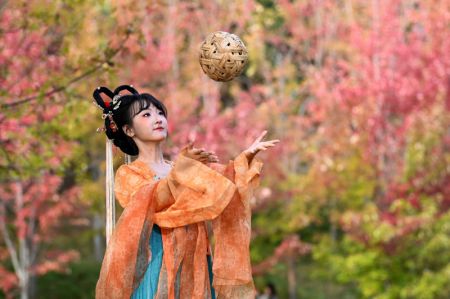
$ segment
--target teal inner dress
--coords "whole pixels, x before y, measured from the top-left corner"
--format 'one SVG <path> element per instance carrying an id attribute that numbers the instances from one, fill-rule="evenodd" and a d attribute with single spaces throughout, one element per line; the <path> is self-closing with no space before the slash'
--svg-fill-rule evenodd
<path id="1" fill-rule="evenodd" d="M 153 299 L 157 293 L 159 277 L 163 260 L 163 247 L 161 231 L 160 227 L 154 224 L 150 238 L 149 243 L 152 258 L 147 268 L 144 276 L 139 286 L 133 293 L 131 299 Z M 207 259 L 208 269 L 211 286 L 211 295 L 212 299 L 216 298 L 214 290 L 212 286 L 212 282 L 213 278 L 212 273 L 212 261 L 210 255 L 207 255 Z M 176 298 L 179 298 L 179 286 L 176 286 Z"/>

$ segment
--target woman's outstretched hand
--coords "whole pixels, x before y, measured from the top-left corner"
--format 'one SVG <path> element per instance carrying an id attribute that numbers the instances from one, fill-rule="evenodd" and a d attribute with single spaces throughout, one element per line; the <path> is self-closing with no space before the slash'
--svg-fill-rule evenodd
<path id="1" fill-rule="evenodd" d="M 262 140 L 267 133 L 267 130 L 264 130 L 261 135 L 257 137 L 257 138 L 253 143 L 253 144 L 249 146 L 245 151 L 244 149 L 244 153 L 247 158 L 249 164 L 259 151 L 264 151 L 270 147 L 274 147 L 280 140 L 276 139 L 274 140 L 262 141 Z"/>
<path id="2" fill-rule="evenodd" d="M 203 148 L 199 149 L 194 147 L 193 145 L 194 141 L 190 141 L 181 151 L 184 155 L 190 158 L 206 164 L 207 163 L 215 163 L 219 162 L 219 160 L 215 153 L 207 151 Z"/>

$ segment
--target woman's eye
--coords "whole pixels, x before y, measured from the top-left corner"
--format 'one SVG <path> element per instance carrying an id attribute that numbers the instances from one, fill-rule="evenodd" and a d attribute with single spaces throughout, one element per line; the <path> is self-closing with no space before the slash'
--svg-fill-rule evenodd
<path id="1" fill-rule="evenodd" d="M 144 113 L 143 116 L 150 116 L 150 113 Z"/>
<path id="2" fill-rule="evenodd" d="M 160 111 L 159 113 L 160 115 L 164 115 L 164 113 Z"/>

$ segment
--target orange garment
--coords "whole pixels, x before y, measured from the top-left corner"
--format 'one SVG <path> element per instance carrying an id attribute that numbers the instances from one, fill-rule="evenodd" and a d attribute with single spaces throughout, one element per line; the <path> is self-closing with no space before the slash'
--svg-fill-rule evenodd
<path id="1" fill-rule="evenodd" d="M 251 272 L 249 249 L 251 229 L 251 211 L 249 202 L 254 190 L 259 184 L 259 176 L 263 163 L 255 157 L 249 166 L 247 160 L 243 153 L 226 165 L 216 164 L 206 165 L 185 156 L 181 152 L 167 177 L 158 181 L 153 180 L 154 174 L 146 164 L 137 160 L 127 165 L 123 165 L 117 170 L 115 182 L 115 193 L 119 203 L 125 208 L 108 243 L 96 289 L 96 299 L 129 299 L 134 290 L 138 287 L 151 258 L 148 243 L 153 223 L 159 225 L 162 233 L 164 253 L 156 298 L 175 299 L 175 280 L 181 298 L 211 298 L 210 286 L 206 258 L 209 245 L 205 221 L 211 220 L 215 243 L 213 258 L 213 284 L 217 298 L 255 298 L 255 292 Z"/>

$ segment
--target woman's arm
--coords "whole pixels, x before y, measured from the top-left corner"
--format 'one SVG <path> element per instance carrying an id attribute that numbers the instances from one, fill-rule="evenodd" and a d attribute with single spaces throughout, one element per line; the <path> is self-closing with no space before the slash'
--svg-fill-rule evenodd
<path id="1" fill-rule="evenodd" d="M 144 167 L 140 167 L 127 164 L 123 164 L 118 169 L 115 175 L 115 180 L 114 189 L 116 197 L 122 207 L 125 208 L 132 200 L 142 187 L 157 184 L 157 187 L 161 196 L 156 198 L 155 203 L 155 207 L 156 211 L 160 211 L 173 204 L 174 198 L 163 195 L 170 193 L 167 178 L 164 178 L 159 181 L 154 181 L 152 172 Z M 214 154 L 203 149 L 194 148 L 192 141 L 189 144 L 183 147 L 178 156 L 183 156 L 199 163 L 213 163 L 218 161 L 217 156 Z"/>
<path id="2" fill-rule="evenodd" d="M 177 157 L 174 167 L 167 177 L 159 182 L 156 191 L 155 200 L 160 203 L 171 203 L 161 210 L 162 205 L 157 204 L 158 207 L 154 216 L 154 220 L 159 226 L 169 228 L 177 227 L 193 223 L 214 219 L 221 213 L 230 201 L 237 188 L 233 182 L 221 174 L 202 163 L 196 160 L 189 158 L 187 155 L 181 154 Z"/>
<path id="3" fill-rule="evenodd" d="M 248 165 L 251 170 L 255 157 L 260 150 L 264 151 L 271 147 L 274 147 L 279 141 L 278 139 L 266 141 L 262 141 L 267 132 L 266 129 L 251 145 L 237 156 L 234 160 L 230 160 L 228 164 L 224 164 L 213 162 L 209 166 L 216 171 L 224 175 L 226 172 L 230 172 L 229 169 L 233 169 L 234 161 L 240 160 L 241 164 L 246 162 L 241 161 L 244 156 Z M 258 160 L 258 164 L 263 162 Z M 252 170 L 249 172 L 252 173 Z"/>
<path id="4" fill-rule="evenodd" d="M 195 148 L 191 140 L 187 145 L 182 148 L 175 161 L 177 161 L 173 169 L 169 173 L 167 177 L 163 179 L 158 182 L 157 190 L 156 205 L 155 209 L 157 212 L 162 211 L 166 209 L 175 202 L 175 198 L 178 198 L 180 193 L 179 183 L 175 182 L 180 175 L 174 172 L 186 171 L 185 170 L 195 166 L 195 164 L 200 163 L 206 164 L 209 163 L 214 163 L 218 162 L 218 158 L 214 153 L 206 151 L 202 148 L 202 149 Z M 180 160 L 186 159 L 184 158 L 188 158 L 190 162 L 189 165 L 185 165 L 184 169 L 180 170 L 180 166 L 176 164 Z M 188 173 L 183 175 L 189 175 Z"/>
<path id="5" fill-rule="evenodd" d="M 245 150 L 243 152 L 247 159 L 250 165 L 253 159 L 259 151 L 264 151 L 271 147 L 274 147 L 280 140 L 276 139 L 274 140 L 262 141 L 262 140 L 267 133 L 267 130 L 264 130 L 261 135 Z"/>

